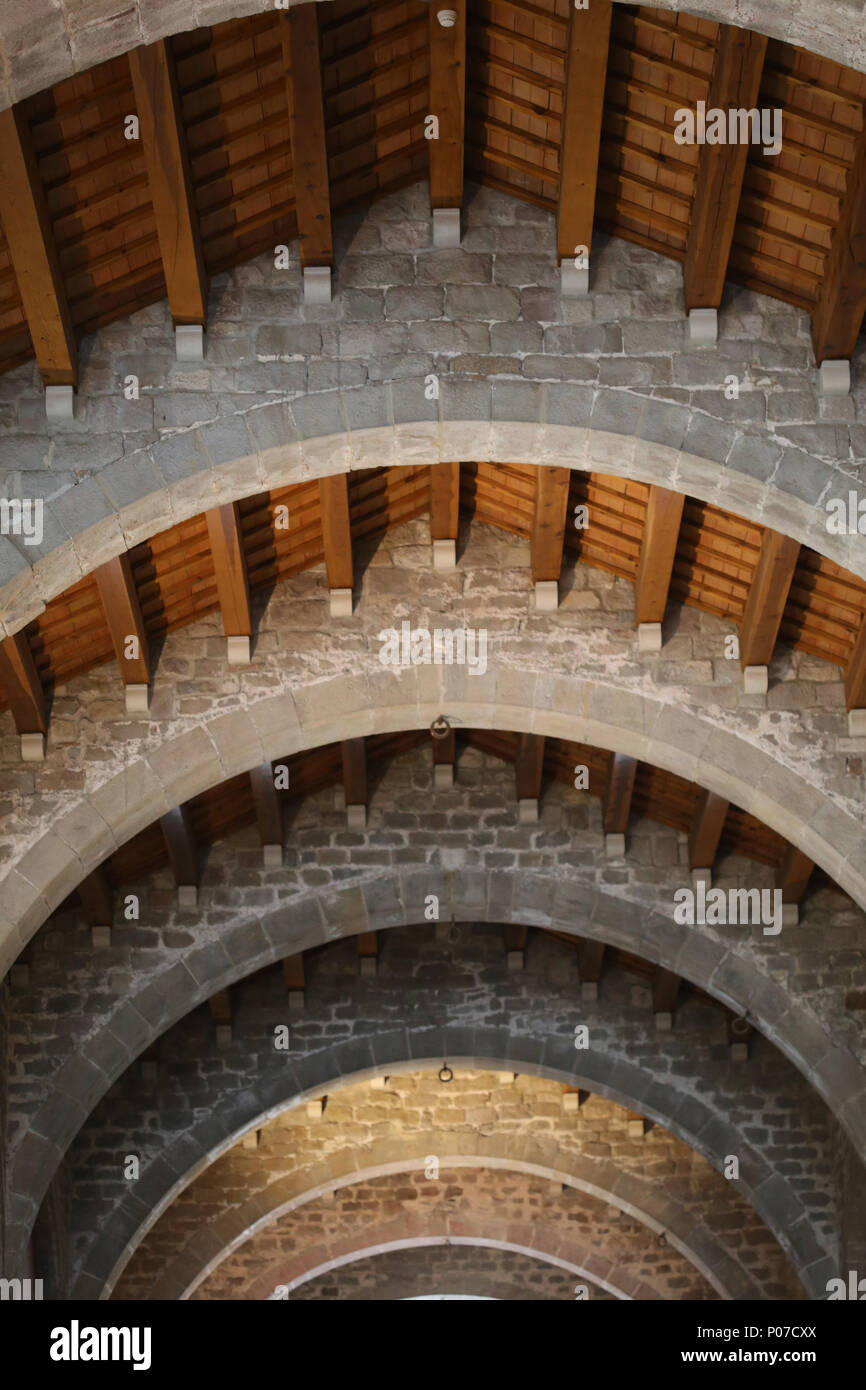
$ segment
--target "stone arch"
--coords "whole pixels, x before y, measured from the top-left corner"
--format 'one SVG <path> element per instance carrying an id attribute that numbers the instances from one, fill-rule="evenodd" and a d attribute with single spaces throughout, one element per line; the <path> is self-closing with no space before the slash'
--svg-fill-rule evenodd
<path id="1" fill-rule="evenodd" d="M 723 1299 L 762 1297 L 752 1277 L 715 1237 L 697 1226 L 681 1204 L 659 1195 L 659 1190 L 649 1182 L 619 1169 L 609 1160 L 591 1160 L 559 1150 L 552 1156 L 537 1144 L 538 1153 L 512 1154 L 508 1135 L 481 1135 L 475 1153 L 469 1154 L 456 1149 L 439 1155 L 442 1168 L 483 1167 L 527 1174 L 571 1186 L 618 1209 L 667 1239 L 698 1271 Z M 441 1135 L 433 1128 L 425 1135 L 412 1135 L 405 1143 L 405 1157 L 399 1161 L 383 1161 L 388 1145 L 382 1141 L 351 1152 L 340 1151 L 327 1160 L 334 1176 L 318 1186 L 307 1188 L 297 1179 L 281 1179 L 257 1198 L 233 1210 L 231 1222 L 224 1216 L 209 1222 L 195 1253 L 202 1266 L 192 1279 L 185 1272 L 181 1253 L 153 1286 L 153 1299 L 188 1299 L 217 1266 L 255 1232 L 300 1205 L 331 1190 L 386 1174 L 413 1172 L 433 1150 L 434 1141 L 441 1146 Z"/>
<path id="2" fill-rule="evenodd" d="M 581 1020 L 599 1030 L 597 1047 L 576 1051 L 571 1025 L 574 1006 L 568 986 L 511 977 L 516 1002 L 505 1020 L 476 1027 L 429 1022 L 425 1012 L 435 1005 L 436 991 L 425 979 L 413 997 L 412 1022 L 396 1025 L 387 1010 L 379 1022 L 357 1022 L 348 1038 L 285 1057 L 266 1045 L 252 1016 L 249 1023 L 256 1041 L 248 1053 L 238 1052 L 230 1075 L 219 1077 L 219 1102 L 201 1107 L 172 1136 L 161 1130 L 142 1159 L 142 1176 L 134 1191 L 121 1178 L 100 1186 L 98 1221 L 82 1211 L 81 1220 L 98 1233 L 80 1258 L 75 1297 L 99 1297 L 105 1285 L 113 1283 L 145 1234 L 189 1181 L 251 1128 L 258 1128 L 293 1104 L 381 1075 L 440 1066 L 444 1055 L 452 1066 L 484 1071 L 509 1069 L 588 1090 L 652 1119 L 721 1170 L 727 1154 L 739 1155 L 741 1190 L 791 1260 L 806 1288 L 817 1294 L 834 1268 L 822 1237 L 777 1156 L 768 1157 L 747 1138 L 750 1109 L 739 1089 L 728 1097 L 730 1079 L 724 1051 L 713 1053 L 701 1033 L 657 1035 L 650 1014 L 625 1001 L 622 978 L 607 976 L 608 984 L 595 1004 L 581 1003 Z M 543 998 L 544 1034 L 538 1038 L 522 1020 L 520 997 Z M 780 1058 L 763 1044 L 761 1067 L 768 1067 L 766 1085 L 781 1085 Z M 185 1067 L 193 1056 L 194 1045 L 185 1031 L 182 1049 Z M 130 1106 L 136 1107 L 139 1081 L 131 1077 Z M 84 1149 L 80 1150 L 90 1181 L 94 1175 Z M 404 993 L 400 993 L 400 1019 L 406 1018 Z M 816 1132 L 821 1151 L 830 1141 Z M 387 997 L 374 982 L 375 999 Z M 631 1060 L 635 1047 L 642 1065 Z M 96 1130 L 105 1120 L 95 1115 Z M 484 990 L 492 988 L 488 971 Z"/>
<path id="3" fill-rule="evenodd" d="M 636 1281 L 625 1264 L 613 1264 L 604 1275 L 590 1268 L 599 1254 L 578 1240 L 560 1241 L 562 1253 L 554 1253 L 547 1245 L 554 1240 L 554 1233 L 538 1225 L 534 1229 L 539 1241 L 537 1246 L 526 1245 L 507 1239 L 507 1222 L 492 1220 L 484 1225 L 496 1233 L 490 1236 L 480 1231 L 470 1236 L 442 1232 L 442 1225 L 434 1220 L 423 1223 L 426 1233 L 400 1239 L 398 1223 L 386 1224 L 372 1233 L 373 1242 L 331 1259 L 322 1245 L 305 1252 L 305 1270 L 293 1279 L 284 1280 L 285 1266 L 278 1267 L 278 1272 L 262 1276 L 255 1288 L 260 1299 L 269 1296 L 263 1291 L 273 1283 L 286 1285 L 290 1291 L 335 1268 L 396 1250 L 436 1245 L 469 1245 L 523 1254 L 565 1270 L 574 1276 L 598 1287 L 620 1300 L 639 1298 L 661 1300 L 663 1295 L 647 1281 Z M 371 1239 L 366 1233 L 362 1239 Z"/>
<path id="4" fill-rule="evenodd" d="M 457 725 L 538 733 L 625 753 L 696 782 L 756 816 L 818 863 L 859 904 L 866 908 L 866 834 L 861 805 L 834 787 L 827 768 L 816 768 L 811 753 L 785 747 L 776 721 L 746 729 L 720 711 L 672 704 L 645 676 L 621 682 L 575 671 L 580 654 L 571 644 L 547 645 L 544 667 L 537 668 L 539 650 L 530 632 L 504 638 L 491 666 L 482 676 L 457 666 L 407 667 L 398 678 L 366 652 L 351 672 L 324 677 L 313 669 L 308 685 L 279 671 L 281 693 L 223 702 L 203 716 L 163 721 L 157 739 L 149 732 L 137 745 L 126 741 L 106 770 L 105 761 L 85 775 L 85 789 L 64 794 L 62 806 L 41 811 L 41 822 L 19 831 L 9 853 L 0 920 L 0 972 L 5 972 L 44 920 L 109 853 L 174 806 L 267 760 L 349 738 L 427 726 L 443 712 Z"/>
<path id="5" fill-rule="evenodd" d="M 87 14 L 62 3 L 48 12 L 14 8 L 0 27 L 0 41 L 7 56 L 7 79 L 0 97 L 1 109 L 56 82 L 147 42 L 197 27 L 254 14 L 262 9 L 261 0 L 186 0 L 168 5 L 162 0 L 139 0 L 107 23 L 101 18 L 88 23 Z M 849 6 L 842 0 L 815 0 L 811 6 L 790 1 L 781 9 L 769 0 L 752 0 L 744 16 L 740 0 L 704 0 L 693 8 L 701 17 L 736 25 L 745 22 L 771 37 L 785 40 L 852 67 L 866 70 L 866 42 Z M 681 8 L 649 0 L 649 4 L 661 8 Z"/>
<path id="6" fill-rule="evenodd" d="M 772 438 L 744 434 L 696 409 L 672 405 L 664 433 L 681 441 L 671 445 L 659 439 L 659 425 L 645 408 L 657 403 L 636 393 L 630 431 L 614 432 L 594 424 L 614 412 L 621 388 L 596 387 L 588 400 L 572 387 L 557 395 L 552 384 L 492 377 L 469 383 L 443 381 L 439 400 L 423 410 L 423 380 L 320 393 L 256 410 L 256 421 L 246 424 L 242 405 L 233 419 L 231 442 L 213 440 L 207 431 L 224 422 L 163 436 L 150 450 L 152 480 L 176 476 L 179 450 L 186 460 L 181 481 L 165 482 L 135 502 L 106 509 L 105 497 L 122 496 L 129 460 L 123 455 L 100 470 L 98 494 L 89 477 L 62 494 L 64 517 L 54 517 L 52 501 L 45 502 L 46 531 L 58 541 L 35 551 L 23 545 L 16 553 L 14 578 L 0 586 L 0 634 L 17 631 L 39 615 L 47 602 L 113 556 L 207 509 L 278 487 L 340 473 L 405 464 L 432 465 L 457 458 L 471 462 L 516 462 L 593 470 L 661 486 L 725 508 L 752 522 L 787 534 L 866 579 L 866 549 L 861 536 L 829 534 L 822 498 L 858 490 L 857 478 L 801 450 L 798 465 L 788 464 L 791 484 L 776 478 L 784 450 Z"/>

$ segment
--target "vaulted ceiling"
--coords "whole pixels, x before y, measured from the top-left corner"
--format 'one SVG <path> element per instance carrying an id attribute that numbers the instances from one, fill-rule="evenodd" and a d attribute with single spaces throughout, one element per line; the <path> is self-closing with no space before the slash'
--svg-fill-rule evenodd
<path id="1" fill-rule="evenodd" d="M 441 29 L 433 8 L 413 0 L 336 0 L 235 20 L 163 40 L 76 75 L 0 114 L 0 371 L 36 356 L 46 384 L 75 383 L 80 337 L 167 295 L 177 323 L 206 321 L 208 277 L 299 236 L 305 266 L 333 265 L 332 216 L 428 176 L 434 208 L 462 204 L 464 176 L 549 209 L 558 216 L 559 260 L 592 243 L 592 224 L 683 262 L 686 307 L 717 307 L 726 277 L 810 312 L 816 359 L 850 357 L 866 307 L 866 126 L 866 75 L 779 41 L 684 14 L 595 0 L 583 11 L 562 0 L 459 0 L 455 29 Z M 703 101 L 710 106 L 782 109 L 783 149 L 771 158 L 758 146 L 711 147 L 676 143 L 674 113 Z M 425 117 L 439 120 L 439 139 L 425 139 Z M 141 132 L 133 139 L 128 117 L 138 114 Z"/>

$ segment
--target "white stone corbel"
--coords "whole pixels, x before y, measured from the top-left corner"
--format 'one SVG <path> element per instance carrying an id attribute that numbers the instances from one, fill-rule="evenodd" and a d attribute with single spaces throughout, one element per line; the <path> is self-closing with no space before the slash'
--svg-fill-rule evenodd
<path id="1" fill-rule="evenodd" d="M 46 419 L 50 421 L 72 420 L 74 416 L 74 390 L 72 385 L 47 385 L 45 389 L 45 407 Z"/>
<path id="2" fill-rule="evenodd" d="M 41 733 L 36 733 L 21 733 L 20 738 L 20 750 L 22 760 L 27 762 L 34 761 L 45 761 L 45 736 Z"/>
<path id="3" fill-rule="evenodd" d="M 456 570 L 456 539 L 433 539 L 432 544 L 432 561 L 434 570 L 444 572 Z"/>
<path id="4" fill-rule="evenodd" d="M 146 684 L 135 683 L 124 686 L 125 708 L 127 714 L 147 713 L 149 708 L 149 701 L 150 687 Z"/>
<path id="5" fill-rule="evenodd" d="M 556 611 L 559 606 L 559 590 L 558 581 L 554 580 L 545 581 L 541 580 L 535 582 L 535 605 L 536 611 Z"/>
<path id="6" fill-rule="evenodd" d="M 718 312 L 716 308 L 694 308 L 689 311 L 688 319 L 690 343 L 695 346 L 708 346 L 715 345 L 718 340 Z"/>
<path id="7" fill-rule="evenodd" d="M 331 266 L 306 266 L 303 271 L 304 302 L 308 304 L 326 304 L 332 302 L 332 277 Z"/>
<path id="8" fill-rule="evenodd" d="M 331 617 L 352 617 L 352 590 L 348 588 L 334 588 L 329 590 L 329 605 Z"/>
<path id="9" fill-rule="evenodd" d="M 187 362 L 200 362 L 204 360 L 204 330 L 201 324 L 177 324 L 175 330 L 176 360 Z"/>
<path id="10" fill-rule="evenodd" d="M 432 214 L 432 243 L 435 248 L 450 248 L 459 247 L 461 240 L 461 212 L 459 207 L 450 207 L 446 208 L 434 208 Z"/>
<path id="11" fill-rule="evenodd" d="M 768 690 L 768 667 L 764 665 L 748 665 L 743 670 L 743 688 L 745 694 L 766 694 Z"/>
<path id="12" fill-rule="evenodd" d="M 230 666 L 250 665 L 251 660 L 250 635 L 233 635 L 227 637 L 227 661 Z"/>
<path id="13" fill-rule="evenodd" d="M 850 394 L 851 388 L 851 380 L 850 361 L 846 359 L 826 359 L 819 368 L 819 388 L 822 396 L 845 396 Z"/>
<path id="14" fill-rule="evenodd" d="M 638 651 L 645 653 L 655 653 L 661 651 L 662 645 L 662 622 L 643 622 L 638 624 Z"/>

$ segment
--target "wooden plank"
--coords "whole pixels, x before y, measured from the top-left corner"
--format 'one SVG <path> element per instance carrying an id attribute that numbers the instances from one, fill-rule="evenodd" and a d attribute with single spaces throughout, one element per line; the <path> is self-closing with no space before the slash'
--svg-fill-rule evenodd
<path id="1" fill-rule="evenodd" d="M 283 819 L 280 798 L 274 783 L 272 763 L 266 762 L 250 770 L 249 775 L 258 826 L 262 844 L 283 844 Z"/>
<path id="2" fill-rule="evenodd" d="M 720 306 L 750 145 L 738 143 L 701 146 L 699 152 L 698 171 L 683 264 L 683 277 L 686 311 L 699 307 L 710 308 Z M 733 26 L 721 26 L 715 63 L 707 100 L 707 108 L 757 108 L 764 61 L 768 40 L 764 35 Z"/>
<path id="3" fill-rule="evenodd" d="M 208 1002 L 211 1018 L 216 1025 L 231 1025 L 232 1015 L 230 992 L 226 989 L 218 992 L 209 998 Z"/>
<path id="4" fill-rule="evenodd" d="M 516 795 L 518 800 L 529 799 L 536 799 L 540 796 L 544 759 L 545 737 L 531 734 L 520 734 L 515 764 Z"/>
<path id="5" fill-rule="evenodd" d="M 515 924 L 505 924 L 503 928 L 504 948 L 508 952 L 527 949 L 528 929 L 525 925 Z"/>
<path id="6" fill-rule="evenodd" d="M 800 543 L 774 530 L 766 530 L 763 535 L 760 554 L 740 626 L 740 659 L 742 667 L 754 665 L 768 665 L 772 656 L 800 550 Z"/>
<path id="7" fill-rule="evenodd" d="M 198 852 L 189 812 L 184 805 L 172 809 L 160 818 L 160 825 L 177 887 L 197 884 L 199 879 Z"/>
<path id="8" fill-rule="evenodd" d="M 864 616 L 848 660 L 845 677 L 846 706 L 849 710 L 855 708 L 859 709 L 866 707 L 866 616 Z"/>
<path id="9" fill-rule="evenodd" d="M 113 919 L 113 897 L 107 877 L 103 868 L 97 867 L 77 886 L 77 893 L 88 923 L 92 926 L 111 926 Z"/>
<path id="10" fill-rule="evenodd" d="M 777 873 L 775 885 L 777 889 L 781 889 L 783 903 L 800 903 L 804 897 L 815 863 L 795 846 L 789 844 Z"/>
<path id="11" fill-rule="evenodd" d="M 819 365 L 826 359 L 850 359 L 854 352 L 866 310 L 866 125 L 859 138 L 854 161 L 846 176 L 846 190 L 840 206 L 838 223 L 832 235 L 830 249 L 812 318 L 812 337 L 816 360 Z"/>
<path id="12" fill-rule="evenodd" d="M 653 996 L 653 1013 L 673 1013 L 681 983 L 681 976 L 660 966 L 655 971 L 652 990 Z"/>
<path id="13" fill-rule="evenodd" d="M 329 589 L 353 587 L 353 569 L 347 473 L 321 478 L 319 482 L 323 543 Z"/>
<path id="14" fill-rule="evenodd" d="M 47 704 L 44 691 L 25 632 L 21 631 L 7 638 L 0 645 L 0 683 L 14 718 L 16 729 L 19 734 L 30 733 L 47 734 L 48 728 Z"/>
<path id="15" fill-rule="evenodd" d="M 535 503 L 530 541 L 532 574 L 533 582 L 558 580 L 561 569 L 571 470 L 554 466 L 542 465 L 537 468 Z"/>
<path id="16" fill-rule="evenodd" d="M 205 324 L 207 315 L 207 278 L 202 251 L 174 61 L 166 39 L 130 50 L 128 57 L 156 227 L 171 313 L 175 324 Z"/>
<path id="17" fill-rule="evenodd" d="M 458 531 L 460 482 L 460 462 L 454 463 L 441 463 L 430 467 L 430 519 L 431 539 L 456 539 Z"/>
<path id="18" fill-rule="evenodd" d="M 0 112 L 0 219 L 38 366 L 45 385 L 77 385 L 77 348 L 53 232 L 28 124 L 21 107 L 14 107 Z"/>
<path id="19" fill-rule="evenodd" d="M 230 636 L 251 635 L 252 627 L 249 587 L 238 503 L 234 502 L 209 510 L 205 515 L 225 635 Z"/>
<path id="20" fill-rule="evenodd" d="M 682 494 L 653 485 L 649 490 L 645 524 L 635 585 L 635 619 L 637 624 L 663 622 L 676 552 L 685 498 Z"/>
<path id="21" fill-rule="evenodd" d="M 578 949 L 578 970 L 580 982 L 598 983 L 601 975 L 606 947 L 604 942 L 593 940 L 581 939 Z"/>
<path id="22" fill-rule="evenodd" d="M 729 807 L 729 802 L 724 798 L 708 790 L 704 790 L 691 829 L 689 839 L 689 863 L 691 868 L 712 868 L 715 860 Z"/>
<path id="23" fill-rule="evenodd" d="M 97 567 L 94 574 L 100 598 L 124 685 L 150 683 L 150 662 L 148 640 L 140 603 L 132 571 L 129 552 L 124 553 Z"/>
<path id="24" fill-rule="evenodd" d="M 464 158 L 464 133 L 466 98 L 466 16 L 467 0 L 449 0 L 449 8 L 456 11 L 457 18 L 454 27 L 446 28 L 439 24 L 437 17 L 438 5 L 430 4 L 429 12 L 430 77 L 428 114 L 436 116 L 439 124 L 438 138 L 428 140 L 431 208 L 460 208 L 463 200 Z"/>
<path id="25" fill-rule="evenodd" d="M 577 247 L 591 248 L 612 9 L 611 0 L 593 0 L 586 9 L 571 8 L 568 33 L 557 220 L 557 252 L 559 262 L 575 257 Z"/>
<path id="26" fill-rule="evenodd" d="M 282 963 L 284 980 L 287 991 L 303 991 L 305 987 L 304 960 L 302 952 L 295 955 L 284 958 Z"/>
<path id="27" fill-rule="evenodd" d="M 633 792 L 637 769 L 637 760 L 627 755 L 614 753 L 611 760 L 603 802 L 603 829 L 606 834 L 617 833 L 624 834 L 627 830 Z"/>
<path id="28" fill-rule="evenodd" d="M 334 261 L 326 129 L 324 109 L 318 3 L 294 5 L 281 15 L 293 176 L 293 187 L 302 267 L 332 266 Z"/>
<path id="29" fill-rule="evenodd" d="M 341 749 L 346 806 L 355 805 L 367 805 L 367 781 L 365 740 L 360 738 L 341 741 Z"/>

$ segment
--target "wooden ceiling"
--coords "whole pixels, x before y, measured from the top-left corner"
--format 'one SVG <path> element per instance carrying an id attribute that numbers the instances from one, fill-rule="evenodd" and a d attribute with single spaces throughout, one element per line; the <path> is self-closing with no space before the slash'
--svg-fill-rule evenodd
<path id="1" fill-rule="evenodd" d="M 455 29 L 440 28 L 433 7 L 414 0 L 331 0 L 229 22 L 177 36 L 78 74 L 0 116 L 0 371 L 36 355 L 46 384 L 75 383 L 77 337 L 168 295 L 176 323 L 204 321 L 208 277 L 299 235 L 304 265 L 333 264 L 332 216 L 428 176 L 433 207 L 460 205 L 465 176 L 556 212 L 560 260 L 592 241 L 593 224 L 683 262 L 687 307 L 718 305 L 724 276 L 812 312 L 816 358 L 851 356 L 866 300 L 866 265 L 857 250 L 866 232 L 866 76 L 788 45 L 687 15 L 596 0 L 584 11 L 564 0 L 458 0 Z M 784 144 L 771 159 L 758 148 L 676 144 L 674 112 L 697 104 L 782 107 Z M 440 139 L 424 139 L 428 112 L 440 119 Z M 140 139 L 126 139 L 128 115 L 141 118 Z"/>
<path id="2" fill-rule="evenodd" d="M 48 603 L 42 615 L 0 647 L 0 708 L 12 707 L 23 733 L 28 721 L 12 688 L 17 682 L 9 660 L 32 665 L 38 688 L 35 695 L 47 705 L 52 690 L 117 655 L 117 634 L 140 633 L 143 647 L 154 648 L 165 635 L 222 608 L 226 633 L 236 619 L 226 591 L 228 560 L 211 533 L 217 515 L 236 530 L 240 588 L 263 598 L 279 582 L 325 561 L 330 578 L 340 568 L 352 587 L 354 548 L 411 519 L 429 515 L 434 534 L 458 536 L 457 498 L 463 526 L 479 521 L 527 538 L 534 576 L 558 577 L 563 563 L 586 563 L 635 583 L 638 618 L 661 622 L 669 602 L 689 605 L 728 621 L 748 649 L 768 663 L 777 642 L 840 666 L 846 676 L 849 707 L 866 706 L 866 582 L 823 556 L 710 504 L 609 475 L 514 464 L 465 463 L 376 469 L 277 489 L 188 520 L 134 547 L 126 556 L 90 574 Z M 552 545 L 533 535 L 551 497 L 560 514 Z M 785 575 L 773 570 L 773 591 L 765 594 L 761 576 L 782 545 L 788 548 Z M 661 553 L 665 518 L 657 506 L 659 498 L 676 512 L 668 554 Z M 151 680 L 148 661 L 133 670 L 121 659 L 124 683 Z M 105 585 L 122 565 L 126 572 L 125 605 Z M 570 523 L 579 507 L 586 506 L 590 524 L 579 530 Z M 346 532 L 323 527 L 328 516 L 339 518 L 342 503 Z M 249 597 L 241 631 L 252 632 Z M 441 522 L 450 505 L 453 519 Z"/>

